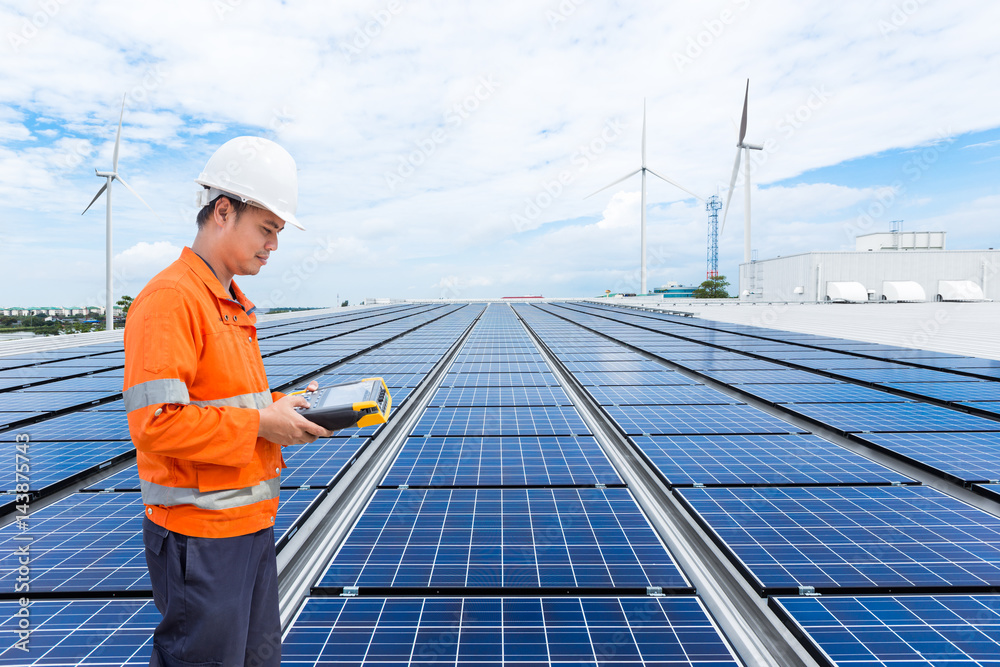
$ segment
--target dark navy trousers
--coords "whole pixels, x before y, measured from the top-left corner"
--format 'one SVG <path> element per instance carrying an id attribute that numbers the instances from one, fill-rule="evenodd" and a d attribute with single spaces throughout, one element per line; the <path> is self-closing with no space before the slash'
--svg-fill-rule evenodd
<path id="1" fill-rule="evenodd" d="M 278 588 L 273 528 L 267 528 L 249 535 L 227 538 L 201 538 L 186 536 L 168 530 L 143 517 L 143 538 L 154 601 L 163 618 L 154 631 L 154 645 L 150 665 L 168 667 L 279 667 L 281 660 L 281 632 L 278 601 Z"/>

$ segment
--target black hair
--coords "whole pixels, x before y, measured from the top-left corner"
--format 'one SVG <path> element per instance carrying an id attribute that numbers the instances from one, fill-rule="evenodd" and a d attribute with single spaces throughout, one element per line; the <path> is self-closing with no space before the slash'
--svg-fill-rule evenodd
<path id="1" fill-rule="evenodd" d="M 216 205 L 220 199 L 224 198 L 228 199 L 237 215 L 237 221 L 249 204 L 225 195 L 221 195 L 199 210 L 196 220 L 198 230 L 202 229 L 205 223 L 212 215 Z"/>

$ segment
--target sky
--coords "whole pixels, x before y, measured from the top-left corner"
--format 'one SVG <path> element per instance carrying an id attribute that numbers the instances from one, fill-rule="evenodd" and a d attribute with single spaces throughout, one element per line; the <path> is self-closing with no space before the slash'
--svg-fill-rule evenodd
<path id="1" fill-rule="evenodd" d="M 114 293 L 134 296 L 195 237 L 195 179 L 216 148 L 235 135 L 265 136 L 291 152 L 299 168 L 298 218 L 308 231 L 286 228 L 266 268 L 236 281 L 259 307 L 324 306 L 367 298 L 480 298 L 518 295 L 583 296 L 639 289 L 640 177 L 588 196 L 639 167 L 645 103 L 647 165 L 702 197 L 728 194 L 745 87 L 750 79 L 747 140 L 766 147 L 751 154 L 752 245 L 760 259 L 815 250 L 853 250 L 856 235 L 887 230 L 895 219 L 907 230 L 946 231 L 949 249 L 999 247 L 1000 207 L 1000 3 L 974 0 L 733 0 L 703 1 L 510 0 L 500 3 L 441 0 L 350 0 L 333 3 L 209 0 L 142 3 L 108 0 L 1 0 L 0 22 L 0 307 L 104 305 L 105 299 L 105 199 L 80 215 L 102 183 L 93 169 L 109 169 L 122 96 L 126 95 L 119 172 L 161 219 L 117 183 L 113 193 Z M 704 202 L 650 175 L 647 185 L 648 286 L 700 283 L 706 272 L 707 216 Z M 744 213 L 742 172 L 719 241 L 719 271 L 735 280 L 743 254 Z"/>

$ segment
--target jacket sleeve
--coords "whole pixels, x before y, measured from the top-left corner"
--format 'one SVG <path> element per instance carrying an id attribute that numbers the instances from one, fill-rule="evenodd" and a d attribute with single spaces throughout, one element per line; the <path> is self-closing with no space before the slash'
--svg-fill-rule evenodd
<path id="1" fill-rule="evenodd" d="M 256 445 L 260 419 L 258 409 L 232 406 L 191 406 L 188 390 L 195 380 L 203 337 L 198 320 L 175 288 L 160 288 L 150 293 L 129 314 L 125 330 L 125 364 L 124 399 L 131 438 L 138 451 L 197 462 L 245 468 L 251 462 Z"/>

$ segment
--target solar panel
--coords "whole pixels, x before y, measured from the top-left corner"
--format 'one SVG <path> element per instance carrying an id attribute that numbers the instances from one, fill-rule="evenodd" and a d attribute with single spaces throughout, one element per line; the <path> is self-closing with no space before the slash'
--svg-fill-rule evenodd
<path id="1" fill-rule="evenodd" d="M 925 486 L 703 488 L 674 490 L 762 595 L 797 593 L 799 586 L 812 586 L 822 594 L 891 591 L 929 592 L 945 587 L 965 587 L 965 592 L 987 591 L 1000 584 L 1000 518 Z"/>
<path id="2" fill-rule="evenodd" d="M 340 664 L 379 665 L 457 664 L 462 665 L 655 665 L 661 667 L 736 667 L 740 664 L 699 600 L 693 597 L 561 597 L 557 598 L 515 597 L 481 598 L 434 597 L 430 598 L 310 598 L 295 617 L 281 647 L 283 664 L 299 666 Z"/>
<path id="3" fill-rule="evenodd" d="M 596 401 L 603 405 L 682 405 L 737 404 L 742 402 L 713 389 L 700 385 L 651 385 L 645 386 L 623 385 L 611 385 L 609 386 L 590 386 L 586 389 Z"/>
<path id="4" fill-rule="evenodd" d="M 814 435 L 724 435 L 702 436 L 634 436 L 630 437 L 669 485 L 688 485 L 863 484 L 905 483 L 912 481 L 870 460 Z"/>
<path id="5" fill-rule="evenodd" d="M 741 370 L 711 370 L 702 372 L 703 374 L 714 379 L 727 384 L 812 384 L 819 383 L 830 384 L 840 382 L 838 380 L 802 370 L 773 370 L 763 371 Z"/>
<path id="6" fill-rule="evenodd" d="M 516 406 L 567 406 L 572 404 L 563 389 L 556 387 L 440 387 L 428 404 L 432 407 L 474 407 L 497 406 L 511 407 Z"/>
<path id="7" fill-rule="evenodd" d="M 726 433 L 735 434 L 798 433 L 803 431 L 791 424 L 750 406 L 742 405 L 693 405 L 681 406 L 658 405 L 654 406 L 607 406 L 603 408 L 626 435 L 646 435 L 719 434 Z"/>
<path id="8" fill-rule="evenodd" d="M 878 404 L 785 404 L 786 408 L 846 433 L 901 432 L 1000 431 L 1000 422 L 929 404 L 912 402 L 910 403 Z"/>
<path id="9" fill-rule="evenodd" d="M 577 411 L 571 407 L 479 407 L 467 408 L 456 407 L 452 408 L 427 408 L 411 432 L 415 436 L 504 436 L 537 435 L 541 436 L 562 435 L 585 435 L 591 433 Z"/>
<path id="10" fill-rule="evenodd" d="M 385 486 L 494 486 L 620 484 L 621 480 L 595 440 L 588 436 L 567 437 L 527 437 L 409 438 L 381 484 Z"/>
<path id="11" fill-rule="evenodd" d="M 584 386 L 625 385 L 649 386 L 656 385 L 696 385 L 696 382 L 677 372 L 664 369 L 660 371 L 650 372 L 629 371 L 611 372 L 587 372 L 576 371 L 571 374 Z"/>
<path id="12" fill-rule="evenodd" d="M 11 431 L 0 433 L 0 442 L 14 441 L 19 433 L 25 433 L 29 435 L 31 442 L 46 440 L 55 441 L 73 441 L 130 440 L 127 421 L 124 415 L 119 412 L 81 411 L 42 421 Z"/>
<path id="13" fill-rule="evenodd" d="M 111 460 L 121 460 L 134 450 L 132 443 L 127 441 L 87 442 L 50 442 L 40 441 L 27 443 L 27 457 L 21 461 L 28 461 L 29 475 L 16 475 L 15 460 L 17 442 L 0 442 L 0 452 L 11 465 L 0 468 L 0 489 L 13 492 L 18 484 L 28 484 L 31 491 L 37 491 L 82 472 L 100 467 L 104 464 L 111 465 Z"/>
<path id="14" fill-rule="evenodd" d="M 948 372 L 927 369 L 915 368 L 885 368 L 883 369 L 844 369 L 836 371 L 838 375 L 852 378 L 866 382 L 877 383 L 908 383 L 947 382 L 965 378 Z"/>
<path id="15" fill-rule="evenodd" d="M 1000 433 L 926 433 L 908 433 L 864 434 L 857 437 L 880 448 L 961 483 L 968 483 L 995 480 L 1000 480 Z"/>
<path id="16" fill-rule="evenodd" d="M 994 414 L 1000 416 L 1000 401 L 982 401 L 980 402 L 968 402 L 958 403 L 957 405 Z"/>
<path id="17" fill-rule="evenodd" d="M 741 384 L 739 389 L 770 402 L 777 403 L 885 403 L 910 402 L 910 399 L 886 392 L 847 383 L 828 384 Z"/>
<path id="18" fill-rule="evenodd" d="M 989 484 L 976 484 L 972 486 L 977 492 L 997 502 L 1000 502 L 1000 482 Z"/>
<path id="19" fill-rule="evenodd" d="M 548 371 L 548 365 L 543 361 L 540 360 L 536 362 L 507 362 L 487 363 L 479 362 L 459 363 L 457 362 L 453 363 L 449 370 L 450 374 L 461 373 L 540 373 Z"/>
<path id="20" fill-rule="evenodd" d="M 565 366 L 572 372 L 656 372 L 662 370 L 668 370 L 661 363 L 651 360 L 641 358 L 636 360 L 626 361 L 571 361 L 565 362 Z"/>
<path id="21" fill-rule="evenodd" d="M 152 601 L 141 599 L 94 599 L 60 600 L 32 599 L 30 608 L 31 632 L 27 653 L 15 646 L 19 619 L 16 614 L 20 607 L 17 601 L 0 601 L 0 632 L 7 638 L 0 653 L 0 666 L 44 665 L 48 667 L 66 667 L 79 665 L 87 667 L 132 666 L 148 666 L 152 647 L 152 633 L 162 617 Z"/>
<path id="22" fill-rule="evenodd" d="M 933 596 L 801 597 L 775 597 L 769 603 L 813 651 L 831 664 L 891 667 L 909 665 L 959 665 L 980 666 L 995 665 L 1000 654 L 1000 595 L 937 595 Z"/>
<path id="23" fill-rule="evenodd" d="M 282 470 L 281 483 L 282 487 L 295 488 L 303 486 L 325 487 L 332 483 L 337 476 L 345 467 L 363 448 L 368 438 L 323 438 L 311 443 L 286 447 L 281 452 L 288 468 Z"/>
<path id="24" fill-rule="evenodd" d="M 744 370 L 787 370 L 786 366 L 767 361 L 745 357 L 741 359 L 714 359 L 702 360 L 674 359 L 664 354 L 665 358 L 670 359 L 678 364 L 695 371 Z"/>

